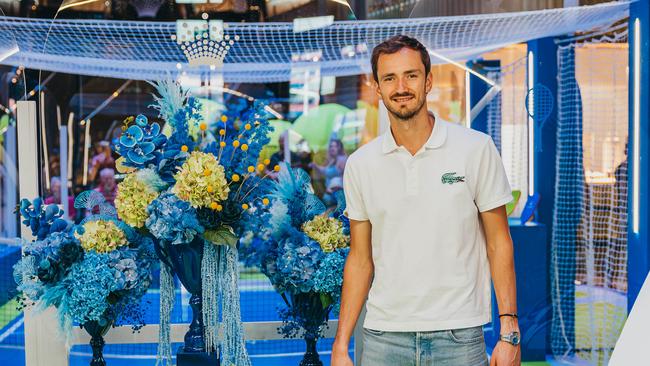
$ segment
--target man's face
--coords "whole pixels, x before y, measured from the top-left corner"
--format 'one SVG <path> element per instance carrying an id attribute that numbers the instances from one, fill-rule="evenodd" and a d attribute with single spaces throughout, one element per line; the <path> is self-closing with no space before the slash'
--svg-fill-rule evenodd
<path id="1" fill-rule="evenodd" d="M 432 85 L 432 77 L 431 73 L 425 76 L 425 67 L 421 60 L 419 52 L 408 48 L 404 48 L 397 52 L 392 54 L 383 54 L 378 58 L 377 69 L 378 81 L 376 90 L 390 113 L 399 119 L 404 120 L 408 120 L 415 116 L 424 106 L 426 102 L 426 96 L 431 89 Z"/>

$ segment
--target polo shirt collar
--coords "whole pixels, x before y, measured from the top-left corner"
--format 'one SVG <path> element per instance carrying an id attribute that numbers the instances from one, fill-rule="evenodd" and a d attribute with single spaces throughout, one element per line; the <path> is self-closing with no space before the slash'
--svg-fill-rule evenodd
<path id="1" fill-rule="evenodd" d="M 444 121 L 436 117 L 433 129 L 428 139 L 425 143 L 424 147 L 427 149 L 434 149 L 439 147 L 443 145 L 446 139 L 447 135 L 447 128 Z M 383 137 L 382 147 L 382 151 L 385 155 L 394 151 L 399 147 L 396 143 L 393 135 L 392 134 L 390 125 Z"/>

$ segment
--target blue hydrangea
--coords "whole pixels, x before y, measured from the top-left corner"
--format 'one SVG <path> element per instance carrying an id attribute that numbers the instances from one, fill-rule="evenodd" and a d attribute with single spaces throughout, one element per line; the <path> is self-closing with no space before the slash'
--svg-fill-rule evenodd
<path id="1" fill-rule="evenodd" d="M 70 230 L 66 232 L 56 232 L 51 234 L 43 240 L 36 241 L 26 246 L 24 250 L 25 256 L 31 256 L 36 267 L 36 275 L 40 281 L 47 284 L 55 282 L 62 278 L 67 272 L 72 264 L 82 259 L 84 254 L 82 249 L 80 243 Z"/>
<path id="2" fill-rule="evenodd" d="M 151 233 L 158 239 L 174 244 L 182 244 L 191 242 L 195 236 L 204 233 L 204 228 L 200 225 L 195 208 L 191 207 L 190 203 L 182 200 L 172 193 L 164 192 L 149 205 L 148 210 L 149 216 L 145 224 Z"/>
<path id="3" fill-rule="evenodd" d="M 319 244 L 309 238 L 301 232 L 294 230 L 289 232 L 287 237 L 279 243 L 277 263 L 277 270 L 280 281 L 278 288 L 288 289 L 294 292 L 308 292 L 313 290 L 315 273 L 318 267 L 318 264 L 324 254 L 321 249 Z"/>
<path id="4" fill-rule="evenodd" d="M 346 259 L 349 252 L 349 248 L 344 248 L 342 249 L 338 249 L 330 253 L 326 254 L 320 263 L 320 265 L 314 276 L 314 290 L 318 292 L 327 294 L 332 297 L 333 305 L 333 310 L 336 315 L 340 308 L 340 300 L 343 281 L 343 272 Z"/>
<path id="5" fill-rule="evenodd" d="M 118 290 L 117 284 L 114 280 L 114 274 L 109 265 L 110 260 L 108 254 L 102 254 L 91 251 L 84 256 L 84 260 L 73 265 L 68 276 L 65 281 L 65 287 L 68 293 L 65 299 L 62 303 L 67 313 L 72 320 L 80 324 L 94 320 L 98 320 L 105 317 L 110 305 L 107 299 L 112 291 Z"/>

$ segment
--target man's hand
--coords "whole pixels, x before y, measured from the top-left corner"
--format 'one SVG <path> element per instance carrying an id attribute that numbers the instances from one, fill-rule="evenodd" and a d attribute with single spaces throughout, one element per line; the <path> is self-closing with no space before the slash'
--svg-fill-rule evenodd
<path id="1" fill-rule="evenodd" d="M 491 357 L 490 366 L 521 366 L 521 358 L 520 345 L 516 346 L 506 342 L 502 341 L 498 341 L 494 349 Z"/>
<path id="2" fill-rule="evenodd" d="M 338 347 L 334 344 L 332 351 L 330 365 L 333 366 L 353 366 L 353 362 L 348 352 L 347 348 Z"/>

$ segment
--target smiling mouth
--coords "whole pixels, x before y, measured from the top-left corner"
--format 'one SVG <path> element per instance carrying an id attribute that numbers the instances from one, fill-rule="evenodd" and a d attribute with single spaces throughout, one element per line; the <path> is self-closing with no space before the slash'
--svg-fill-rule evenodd
<path id="1" fill-rule="evenodd" d="M 410 97 L 399 97 L 393 98 L 393 100 L 399 103 L 402 103 L 410 101 L 410 100 L 414 98 L 412 97 L 408 96 Z"/>

